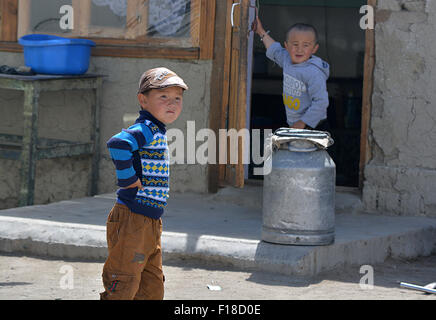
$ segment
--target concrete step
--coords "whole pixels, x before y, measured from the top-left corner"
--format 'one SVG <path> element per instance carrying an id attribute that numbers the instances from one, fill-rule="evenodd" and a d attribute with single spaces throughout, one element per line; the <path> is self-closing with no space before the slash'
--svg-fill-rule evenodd
<path id="1" fill-rule="evenodd" d="M 262 208 L 262 200 L 263 188 L 262 181 L 258 182 L 256 181 L 244 184 L 244 188 L 238 188 L 230 187 L 222 188 L 214 195 L 211 197 L 216 201 L 227 201 L 237 205 L 250 207 L 260 209 Z M 335 205 L 337 213 L 356 213 L 364 211 L 360 191 L 356 188 L 336 186 L 336 192 Z"/>
<path id="2" fill-rule="evenodd" d="M 246 270 L 263 270 L 287 274 L 310 275 L 348 265 L 358 265 L 379 263 L 390 257 L 394 258 L 409 259 L 436 253 L 436 218 L 384 216 L 358 213 L 336 213 L 335 243 L 325 246 L 295 246 L 266 243 L 260 240 L 262 217 L 261 209 L 242 205 L 238 202 L 221 199 L 215 195 L 186 194 L 173 194 L 163 219 L 164 231 L 162 237 L 164 260 L 173 259 L 200 259 L 215 265 L 229 265 Z M 114 194 L 66 201 L 45 205 L 0 210 L 0 252 L 17 252 L 62 258 L 77 259 L 104 260 L 107 254 L 105 227 L 106 217 L 114 202 Z M 348 207 L 359 207 L 359 202 L 351 202 Z"/>

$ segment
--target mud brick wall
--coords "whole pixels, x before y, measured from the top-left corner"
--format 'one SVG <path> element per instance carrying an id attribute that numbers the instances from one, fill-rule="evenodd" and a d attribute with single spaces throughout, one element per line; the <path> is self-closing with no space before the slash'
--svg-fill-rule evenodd
<path id="1" fill-rule="evenodd" d="M 363 201 L 368 210 L 386 214 L 407 215 L 436 217 L 436 43 L 436 1 L 422 1 L 378 0 L 376 11 L 375 44 L 376 60 L 374 74 L 374 82 L 370 128 L 370 136 L 372 159 L 366 167 L 363 194 Z"/>

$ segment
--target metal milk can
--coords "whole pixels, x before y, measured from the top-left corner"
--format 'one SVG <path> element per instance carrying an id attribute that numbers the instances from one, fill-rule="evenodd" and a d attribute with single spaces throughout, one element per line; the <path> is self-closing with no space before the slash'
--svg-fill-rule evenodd
<path id="1" fill-rule="evenodd" d="M 335 223 L 335 192 L 336 166 L 326 150 L 330 146 L 334 143 L 328 132 L 321 131 L 281 128 L 276 131 L 272 137 L 273 146 L 275 150 L 272 155 L 272 172 L 264 177 L 263 198 L 263 219 L 261 239 L 267 242 L 282 244 L 303 245 L 327 245 L 334 242 L 335 233 L 334 229 Z"/>

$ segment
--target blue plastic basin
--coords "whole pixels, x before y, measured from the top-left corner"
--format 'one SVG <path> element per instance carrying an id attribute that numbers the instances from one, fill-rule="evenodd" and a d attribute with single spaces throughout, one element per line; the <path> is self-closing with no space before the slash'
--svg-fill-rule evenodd
<path id="1" fill-rule="evenodd" d="M 45 74 L 68 75 L 78 75 L 86 73 L 89 67 L 91 47 L 95 46 L 95 42 L 84 39 L 79 39 L 65 38 L 56 36 L 39 34 L 25 35 L 19 39 L 19 43 L 23 46 L 25 65 L 32 68 L 37 73 Z"/>

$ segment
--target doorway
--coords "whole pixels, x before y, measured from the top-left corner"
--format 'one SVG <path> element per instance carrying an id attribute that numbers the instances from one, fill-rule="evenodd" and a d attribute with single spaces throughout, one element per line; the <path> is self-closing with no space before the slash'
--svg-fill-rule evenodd
<path id="1" fill-rule="evenodd" d="M 269 30 L 272 37 L 283 45 L 286 30 L 294 23 L 302 22 L 314 25 L 319 35 L 319 51 L 315 54 L 330 64 L 330 76 L 327 82 L 329 101 L 327 120 L 335 143 L 328 151 L 330 155 L 336 164 L 336 186 L 359 187 L 359 175 L 362 105 L 362 92 L 364 75 L 365 33 L 359 26 L 360 15 L 359 8 L 368 2 L 360 0 L 337 1 L 315 0 L 310 1 L 286 0 L 259 0 L 259 16 L 265 29 Z M 251 92 L 248 100 L 250 105 L 247 109 L 247 125 L 252 129 L 275 129 L 287 126 L 285 112 L 282 99 L 282 69 L 267 58 L 265 54 L 265 48 L 259 38 L 255 35 L 253 43 L 253 59 L 251 77 Z M 260 180 L 264 177 L 253 175 L 254 164 L 249 164 L 246 175 L 250 179 Z"/>

